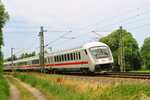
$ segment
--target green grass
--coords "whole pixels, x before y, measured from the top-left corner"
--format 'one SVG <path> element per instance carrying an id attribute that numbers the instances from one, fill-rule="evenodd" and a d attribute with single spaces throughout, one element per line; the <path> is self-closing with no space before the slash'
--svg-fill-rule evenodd
<path id="1" fill-rule="evenodd" d="M 111 100 L 109 99 L 114 100 L 140 100 L 143 94 L 150 97 L 150 85 L 136 84 L 122 84 L 118 86 L 112 86 L 109 88 L 105 88 L 105 89 L 101 96 L 100 95 L 101 100 Z M 104 98 L 106 99 L 103 99 Z"/>
<path id="2" fill-rule="evenodd" d="M 150 70 L 138 70 L 136 71 L 129 71 L 132 72 L 150 72 Z"/>
<path id="3" fill-rule="evenodd" d="M 1 74 L 0 76 L 0 100 L 8 100 L 9 96 L 10 95 L 8 82 L 6 80 Z"/>
<path id="4" fill-rule="evenodd" d="M 11 76 L 7 76 L 9 75 L 5 76 L 7 77 L 7 79 L 19 89 L 21 96 L 21 100 L 36 100 L 33 94 L 19 83 L 18 81 Z"/>
<path id="5" fill-rule="evenodd" d="M 113 83 L 107 86 L 104 85 L 106 84 L 101 84 L 101 85 L 94 83 L 91 86 L 91 83 L 84 82 L 80 82 L 63 80 L 62 79 L 57 77 L 54 75 L 49 75 L 30 73 L 15 73 L 12 75 L 32 85 L 33 86 L 38 88 L 46 94 L 53 100 L 140 100 L 143 95 L 146 97 L 150 96 L 150 85 L 138 84 L 125 84 L 121 83 L 117 85 L 116 85 Z"/>

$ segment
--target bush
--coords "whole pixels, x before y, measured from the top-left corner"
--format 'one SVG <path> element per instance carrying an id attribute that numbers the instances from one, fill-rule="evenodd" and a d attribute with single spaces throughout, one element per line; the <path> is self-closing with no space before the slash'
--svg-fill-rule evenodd
<path id="1" fill-rule="evenodd" d="M 8 82 L 6 80 L 1 74 L 0 76 L 0 100 L 8 100 L 9 96 L 10 95 Z"/>

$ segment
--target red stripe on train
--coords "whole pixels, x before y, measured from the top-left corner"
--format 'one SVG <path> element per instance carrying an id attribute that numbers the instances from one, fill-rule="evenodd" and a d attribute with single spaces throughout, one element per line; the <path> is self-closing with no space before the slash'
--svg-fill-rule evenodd
<path id="1" fill-rule="evenodd" d="M 65 63 L 53 64 L 47 64 L 44 66 L 58 66 L 71 65 L 75 65 L 84 64 L 88 64 L 88 62 L 72 62 L 70 63 Z M 30 66 L 26 66 L 14 67 L 8 67 L 9 69 L 14 68 L 20 68 L 33 67 L 41 67 L 38 65 L 34 65 Z M 5 68 L 7 68 L 6 66 Z"/>
<path id="2" fill-rule="evenodd" d="M 70 65 L 75 65 L 84 64 L 88 64 L 88 62 L 74 62 L 70 63 L 66 63 L 54 64 L 49 64 L 44 66 L 57 66 Z"/>

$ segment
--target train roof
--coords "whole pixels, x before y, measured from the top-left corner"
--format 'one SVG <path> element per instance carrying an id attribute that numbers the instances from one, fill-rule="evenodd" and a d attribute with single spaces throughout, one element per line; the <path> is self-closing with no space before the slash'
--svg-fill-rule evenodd
<path id="1" fill-rule="evenodd" d="M 70 51 L 72 51 L 84 49 L 88 49 L 95 46 L 107 46 L 107 45 L 101 42 L 91 42 L 84 44 L 71 48 L 70 48 L 56 52 L 53 54 L 58 53 Z"/>
<path id="2" fill-rule="evenodd" d="M 101 42 L 90 42 L 85 44 L 84 44 L 71 48 L 70 48 L 56 52 L 50 53 L 45 54 L 45 58 L 46 57 L 53 55 L 60 54 L 66 52 L 70 52 L 83 49 L 88 49 L 95 46 L 107 46 L 107 45 Z M 27 58 L 16 60 L 12 62 L 16 63 L 21 62 L 28 61 L 32 59 L 38 59 L 39 58 L 38 54 L 37 56 L 35 56 Z M 11 64 L 12 63 L 10 60 L 9 62 L 5 62 L 4 64 Z"/>
<path id="3" fill-rule="evenodd" d="M 30 57 L 22 59 L 14 60 L 13 63 L 15 63 L 27 61 L 33 59 L 38 59 L 39 56 L 38 55 L 36 56 Z M 7 62 L 4 62 L 4 64 L 11 64 L 13 62 L 11 61 Z"/>

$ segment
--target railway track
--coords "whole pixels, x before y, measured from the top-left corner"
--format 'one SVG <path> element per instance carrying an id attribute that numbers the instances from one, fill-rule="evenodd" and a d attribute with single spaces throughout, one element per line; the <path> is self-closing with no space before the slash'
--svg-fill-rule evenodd
<path id="1" fill-rule="evenodd" d="M 135 72 L 107 72 L 104 74 L 100 76 L 106 77 L 110 77 L 119 78 L 127 78 L 140 79 L 150 79 L 150 73 L 143 73 L 137 72 L 139 73 Z"/>
<path id="2" fill-rule="evenodd" d="M 150 73 L 137 73 L 121 72 L 106 72 L 108 73 L 100 74 L 100 73 L 89 75 L 89 74 L 87 75 L 79 73 L 61 74 L 62 75 L 58 74 L 57 73 L 58 77 L 66 78 L 64 79 L 69 79 L 77 81 L 82 81 L 94 83 L 96 82 L 97 83 L 111 84 L 112 83 L 136 83 L 134 84 L 140 83 L 148 85 L 150 85 Z"/>
<path id="3" fill-rule="evenodd" d="M 93 74 L 89 74 L 75 73 L 69 73 L 64 75 L 77 76 L 83 76 L 87 77 L 85 76 L 94 77 L 108 77 L 117 78 L 121 78 L 136 79 L 145 79 L 150 80 L 150 73 L 147 73 L 143 72 L 145 73 L 137 72 L 139 73 L 135 72 L 107 72 L 103 73 L 99 73 Z"/>

